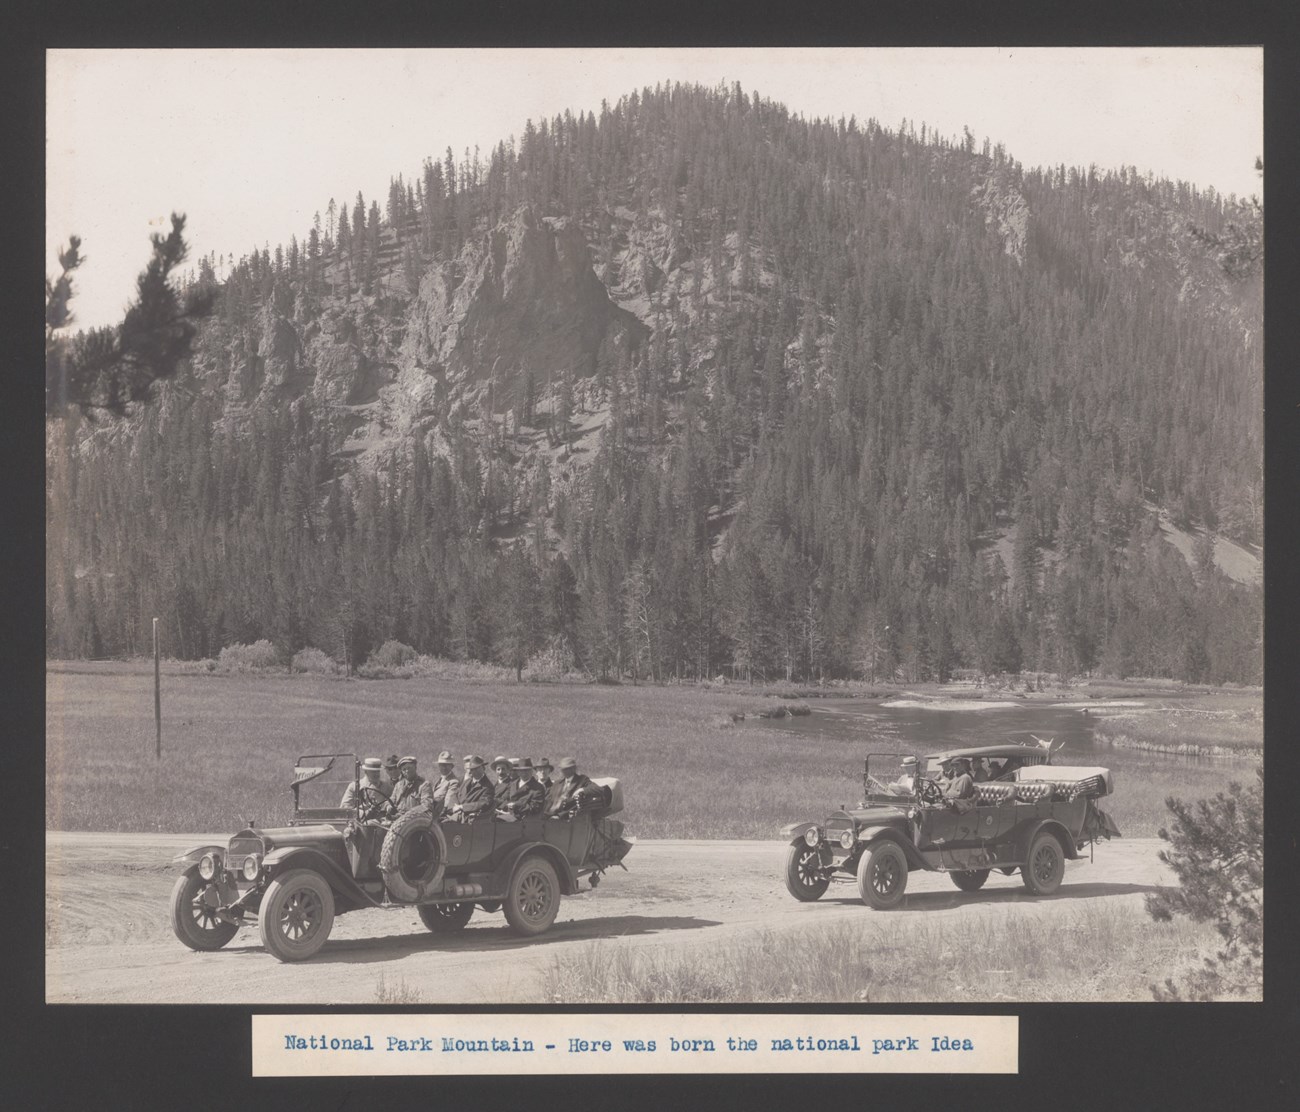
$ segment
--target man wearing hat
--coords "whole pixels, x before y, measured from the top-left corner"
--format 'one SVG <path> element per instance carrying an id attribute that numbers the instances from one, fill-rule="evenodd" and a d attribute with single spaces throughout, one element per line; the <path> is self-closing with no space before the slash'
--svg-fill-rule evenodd
<path id="1" fill-rule="evenodd" d="M 494 787 L 492 781 L 486 776 L 486 764 L 481 756 L 471 755 L 465 757 L 466 777 L 457 790 L 454 802 L 449 811 L 449 817 L 457 821 L 472 822 L 482 814 L 491 812 L 494 799 Z"/>
<path id="2" fill-rule="evenodd" d="M 428 781 L 417 773 L 417 759 L 413 756 L 404 756 L 399 761 L 400 778 L 390 797 L 391 814 L 397 815 L 407 811 L 419 809 L 433 810 L 433 796 L 432 789 Z"/>
<path id="3" fill-rule="evenodd" d="M 432 786 L 432 796 L 436 814 L 447 810 L 455 803 L 457 790 L 460 785 L 460 780 L 455 774 L 454 759 L 449 751 L 443 750 L 437 758 L 439 776 Z"/>
<path id="4" fill-rule="evenodd" d="M 384 776 L 390 795 L 400 779 L 400 773 L 398 756 L 395 754 L 391 754 L 384 760 Z"/>
<path id="5" fill-rule="evenodd" d="M 534 769 L 530 757 L 516 759 L 513 768 L 515 779 L 503 793 L 499 792 L 497 800 L 498 816 L 508 821 L 541 814 L 545 803 L 545 789 L 533 776 Z"/>
<path id="6" fill-rule="evenodd" d="M 504 755 L 500 755 L 491 762 L 490 768 L 495 776 L 495 788 L 496 794 L 499 798 L 514 781 L 514 762 L 517 758 L 511 758 Z"/>
<path id="7" fill-rule="evenodd" d="M 552 799 L 546 811 L 551 815 L 563 815 L 577 808 L 579 801 L 579 793 L 592 786 L 589 777 L 578 772 L 576 760 L 570 756 L 561 760 L 558 766 L 563 778 L 552 790 Z"/>
<path id="8" fill-rule="evenodd" d="M 340 804 L 343 808 L 360 810 L 363 821 L 384 813 L 388 807 L 390 792 L 382 778 L 383 766 L 379 757 L 368 757 L 362 763 L 362 778 L 349 783 Z"/>
<path id="9" fill-rule="evenodd" d="M 945 798 L 952 802 L 959 811 L 968 810 L 969 804 L 962 806 L 958 804 L 972 799 L 974 795 L 974 783 L 971 773 L 971 761 L 965 757 L 957 757 L 945 763 L 944 772 L 950 778 L 944 789 Z"/>
<path id="10" fill-rule="evenodd" d="M 543 757 L 537 763 L 535 767 L 535 778 L 543 787 L 544 791 L 549 791 L 553 782 L 551 774 L 554 768 L 548 757 Z"/>

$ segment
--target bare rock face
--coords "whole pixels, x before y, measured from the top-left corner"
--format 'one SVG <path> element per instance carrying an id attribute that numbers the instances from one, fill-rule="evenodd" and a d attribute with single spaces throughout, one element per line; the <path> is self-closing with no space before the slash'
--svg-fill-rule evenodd
<path id="1" fill-rule="evenodd" d="M 1016 186 L 1004 175 L 991 171 L 981 185 L 976 186 L 972 192 L 977 204 L 984 210 L 986 226 L 992 227 L 1002 241 L 1004 252 L 1022 264 L 1025 260 L 1025 253 L 1030 212 L 1028 201 Z"/>
<path id="2" fill-rule="evenodd" d="M 493 410 L 501 412 L 519 403 L 527 376 L 539 385 L 563 377 L 580 378 L 594 373 L 598 359 L 622 346 L 639 347 L 648 330 L 631 315 L 612 303 L 594 271 L 584 235 L 579 227 L 566 219 L 544 219 L 525 206 L 510 219 L 466 247 L 457 261 L 433 268 L 422 281 L 408 317 L 399 385 L 409 399 L 427 398 L 429 384 L 418 381 L 418 375 L 444 381 L 450 390 L 488 392 Z"/>

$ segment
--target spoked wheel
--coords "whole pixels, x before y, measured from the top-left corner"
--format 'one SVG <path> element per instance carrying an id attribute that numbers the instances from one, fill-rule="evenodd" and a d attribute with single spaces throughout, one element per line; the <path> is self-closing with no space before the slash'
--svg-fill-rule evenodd
<path id="1" fill-rule="evenodd" d="M 264 946 L 279 960 L 287 962 L 304 960 L 316 954 L 329 936 L 334 916 L 334 898 L 329 885 L 321 875 L 309 869 L 293 870 L 271 882 L 264 894 L 259 913 L 259 930 Z"/>
<path id="2" fill-rule="evenodd" d="M 1064 858 L 1060 843 L 1054 835 L 1046 831 L 1040 831 L 1031 842 L 1027 863 L 1021 869 L 1023 883 L 1034 895 L 1045 896 L 1055 893 L 1062 881 L 1064 870 Z"/>
<path id="3" fill-rule="evenodd" d="M 434 933 L 451 933 L 463 929 L 471 919 L 475 906 L 471 901 L 451 904 L 429 904 L 418 906 L 417 911 L 422 921 L 427 928 Z"/>
<path id="4" fill-rule="evenodd" d="M 559 882 L 553 867 L 543 857 L 531 855 L 524 858 L 516 867 L 509 883 L 504 904 L 505 915 L 510 926 L 517 934 L 536 935 L 548 930 L 557 915 L 561 897 Z"/>
<path id="5" fill-rule="evenodd" d="M 216 889 L 201 878 L 195 870 L 180 876 L 172 890 L 170 917 L 174 933 L 183 944 L 196 951 L 215 951 L 225 946 L 237 933 L 239 927 L 218 918 L 216 912 L 220 900 Z"/>
<path id="6" fill-rule="evenodd" d="M 948 874 L 953 883 L 961 890 L 967 892 L 973 892 L 982 888 L 990 873 L 989 869 L 982 870 L 954 871 Z"/>
<path id="7" fill-rule="evenodd" d="M 816 901 L 825 893 L 829 885 L 829 880 L 821 871 L 820 853 L 817 848 L 808 846 L 801 841 L 789 847 L 786 858 L 785 883 L 790 894 L 802 902 Z"/>
<path id="8" fill-rule="evenodd" d="M 893 842 L 883 840 L 864 852 L 859 863 L 857 875 L 859 891 L 863 901 L 873 908 L 880 910 L 890 909 L 901 903 L 905 892 L 908 874 L 907 860 L 901 848 Z"/>

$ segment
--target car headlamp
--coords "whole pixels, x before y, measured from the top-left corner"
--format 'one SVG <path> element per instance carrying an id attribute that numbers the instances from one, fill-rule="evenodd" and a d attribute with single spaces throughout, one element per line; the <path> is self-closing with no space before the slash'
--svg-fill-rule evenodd
<path id="1" fill-rule="evenodd" d="M 255 881 L 261 869 L 259 858 L 254 854 L 245 858 L 242 868 L 242 873 L 245 879 L 249 881 Z"/>
<path id="2" fill-rule="evenodd" d="M 209 853 L 204 855 L 201 859 L 198 866 L 198 871 L 201 878 L 207 881 L 211 881 L 215 876 L 218 869 L 218 858 L 213 854 Z"/>
<path id="3" fill-rule="evenodd" d="M 855 840 L 854 832 L 851 830 L 845 830 L 841 835 L 839 840 L 842 847 L 847 850 L 852 848 Z"/>
<path id="4" fill-rule="evenodd" d="M 805 843 L 810 847 L 814 847 L 820 842 L 820 832 L 817 827 L 813 826 L 806 831 L 804 837 Z"/>

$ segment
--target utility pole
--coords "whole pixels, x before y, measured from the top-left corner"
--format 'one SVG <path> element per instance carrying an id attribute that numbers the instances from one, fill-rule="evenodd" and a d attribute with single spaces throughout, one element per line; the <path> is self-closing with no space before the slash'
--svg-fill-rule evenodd
<path id="1" fill-rule="evenodd" d="M 154 700 L 156 735 L 156 759 L 161 759 L 161 711 L 160 688 L 160 662 L 158 624 L 158 618 L 154 617 L 152 622 L 155 683 Z"/>

